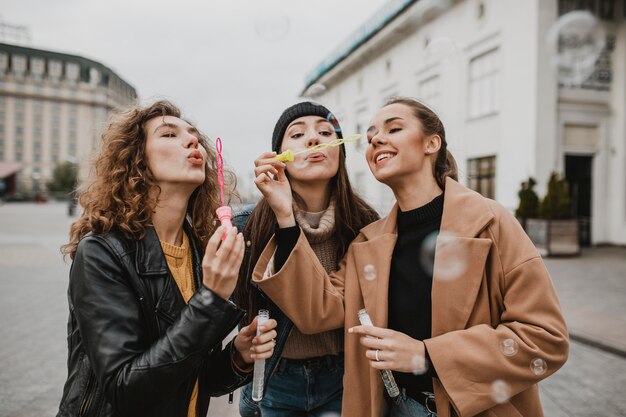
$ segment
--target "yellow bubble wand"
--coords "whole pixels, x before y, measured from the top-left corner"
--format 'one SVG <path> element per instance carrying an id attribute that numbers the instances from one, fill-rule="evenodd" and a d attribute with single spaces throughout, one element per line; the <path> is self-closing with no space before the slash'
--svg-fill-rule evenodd
<path id="1" fill-rule="evenodd" d="M 325 143 L 321 143 L 310 148 L 300 151 L 294 153 L 291 149 L 289 149 L 276 156 L 275 158 L 282 162 L 293 162 L 296 156 L 307 153 L 312 152 L 318 151 L 322 149 L 339 146 L 345 143 L 354 142 L 361 139 L 362 135 L 358 134 L 354 134 L 341 139 L 335 139 L 329 142 Z"/>

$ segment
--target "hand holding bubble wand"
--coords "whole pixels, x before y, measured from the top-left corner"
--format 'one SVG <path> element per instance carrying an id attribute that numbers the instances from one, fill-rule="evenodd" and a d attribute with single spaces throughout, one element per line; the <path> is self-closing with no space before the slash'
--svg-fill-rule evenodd
<path id="1" fill-rule="evenodd" d="M 224 191 L 224 177 L 223 168 L 222 145 L 222 141 L 220 137 L 217 137 L 215 145 L 217 154 L 217 164 L 218 172 L 217 170 L 218 183 L 220 191 L 221 203 L 222 205 L 216 209 L 216 213 L 220 222 L 226 229 L 222 237 L 222 241 L 226 238 L 226 234 L 232 227 L 232 209 L 225 204 Z"/>
<path id="2" fill-rule="evenodd" d="M 392 398 L 398 397 L 400 393 L 399 388 L 392 373 L 389 369 L 381 369 L 380 373 L 383 383 L 388 394 Z M 373 326 L 371 319 L 366 309 L 362 309 L 358 311 L 358 318 L 361 324 L 365 326 Z M 372 336 L 366 336 L 369 337 L 374 337 Z M 378 355 L 376 358 L 378 359 Z"/>
<path id="3" fill-rule="evenodd" d="M 339 146 L 345 143 L 354 142 L 361 139 L 362 135 L 358 134 L 354 134 L 342 139 L 335 139 L 329 142 L 325 143 L 321 143 L 310 148 L 295 152 L 289 149 L 275 156 L 275 158 L 282 162 L 291 162 L 295 161 L 297 155 L 303 155 L 308 153 L 317 151 L 328 148 L 335 147 Z"/>

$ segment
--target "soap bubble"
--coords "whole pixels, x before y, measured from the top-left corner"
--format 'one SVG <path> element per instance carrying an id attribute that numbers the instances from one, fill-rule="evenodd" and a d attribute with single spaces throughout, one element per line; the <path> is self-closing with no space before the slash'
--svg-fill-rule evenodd
<path id="1" fill-rule="evenodd" d="M 500 342 L 500 348 L 502 352 L 505 356 L 511 356 L 515 355 L 518 351 L 518 347 L 516 342 L 512 339 L 506 339 Z"/>
<path id="2" fill-rule="evenodd" d="M 441 63 L 446 65 L 451 63 L 458 55 L 459 51 L 459 47 L 452 39 L 444 37 L 439 37 L 429 41 L 424 52 L 425 60 L 428 65 L 431 65 Z"/>
<path id="3" fill-rule="evenodd" d="M 264 15 L 256 17 L 255 26 L 255 31 L 260 38 L 268 42 L 276 42 L 281 40 L 288 34 L 290 27 L 290 23 L 288 17 L 285 15 L 273 13 L 270 15 Z"/>
<path id="4" fill-rule="evenodd" d="M 531 360 L 530 367 L 531 371 L 536 375 L 544 375 L 547 370 L 547 365 L 546 361 L 540 358 L 536 358 Z"/>
<path id="5" fill-rule="evenodd" d="M 364 266 L 363 271 L 364 276 L 367 280 L 372 281 L 376 279 L 377 278 L 377 274 L 375 266 L 371 264 L 368 264 Z"/>
<path id="6" fill-rule="evenodd" d="M 469 255 L 465 246 L 461 244 L 460 239 L 450 233 L 440 233 L 437 238 L 436 257 L 436 261 L 433 278 L 443 281 L 451 281 L 459 278 L 465 274 L 469 264 Z"/>
<path id="7" fill-rule="evenodd" d="M 421 375 L 426 373 L 428 369 L 428 365 L 427 365 L 425 356 L 420 355 L 416 355 L 412 358 L 411 363 L 412 373 L 415 375 Z"/>
<path id="8" fill-rule="evenodd" d="M 559 75 L 559 84 L 567 86 L 577 86 L 582 84 L 595 72 L 595 65 L 606 45 L 606 32 L 602 23 L 588 11 L 577 10 L 564 14 L 550 29 L 547 36 L 548 43 L 553 49 L 558 50 L 554 63 Z"/>
<path id="9" fill-rule="evenodd" d="M 510 399 L 511 395 L 511 389 L 509 385 L 505 381 L 497 379 L 493 382 L 491 386 L 491 395 L 494 400 L 497 403 L 501 404 L 506 402 Z"/>
<path id="10" fill-rule="evenodd" d="M 427 235 L 422 242 L 419 253 L 419 261 L 425 273 L 432 276 L 433 272 L 434 260 L 438 231 L 436 231 Z"/>
<path id="11" fill-rule="evenodd" d="M 290 162 L 293 168 L 297 169 L 301 169 L 306 167 L 308 164 L 308 162 L 306 158 L 307 157 L 307 153 L 305 152 L 294 156 L 294 161 Z M 306 150 L 305 148 L 296 148 L 291 151 L 295 154 Z"/>

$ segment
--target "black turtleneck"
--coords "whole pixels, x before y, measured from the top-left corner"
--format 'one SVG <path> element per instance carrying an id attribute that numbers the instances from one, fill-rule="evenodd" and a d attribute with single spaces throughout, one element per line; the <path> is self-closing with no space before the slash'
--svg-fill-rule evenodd
<path id="1" fill-rule="evenodd" d="M 407 334 L 414 339 L 423 340 L 431 337 L 431 297 L 435 242 L 440 229 L 444 198 L 442 194 L 425 205 L 406 212 L 398 210 L 397 227 L 398 236 L 391 261 L 391 265 L 388 298 L 388 328 Z M 436 374 L 431 367 L 426 374 L 418 375 L 407 373 L 394 372 L 397 383 L 407 390 L 407 394 L 425 391 L 432 392 L 432 376 Z"/>

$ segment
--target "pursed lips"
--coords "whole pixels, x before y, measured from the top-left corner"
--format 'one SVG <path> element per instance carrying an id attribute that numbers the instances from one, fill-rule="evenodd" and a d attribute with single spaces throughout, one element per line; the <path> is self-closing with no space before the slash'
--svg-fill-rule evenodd
<path id="1" fill-rule="evenodd" d="M 306 158 L 307 161 L 314 162 L 322 161 L 322 160 L 326 159 L 326 155 L 324 153 L 320 152 L 312 152 L 314 153 L 310 153 Z"/>
<path id="2" fill-rule="evenodd" d="M 204 161 L 204 157 L 202 153 L 198 150 L 195 150 L 189 154 L 187 158 L 192 164 L 197 165 L 202 165 Z"/>

